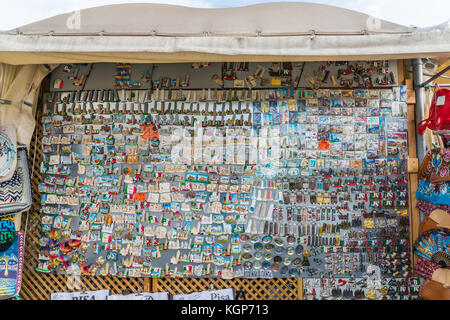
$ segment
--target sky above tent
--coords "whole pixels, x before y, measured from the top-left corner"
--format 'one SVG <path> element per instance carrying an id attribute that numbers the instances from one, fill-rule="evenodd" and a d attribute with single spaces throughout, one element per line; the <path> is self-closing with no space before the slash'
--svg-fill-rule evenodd
<path id="1" fill-rule="evenodd" d="M 149 1 L 141 0 L 73 0 L 69 1 L 51 0 L 15 0 L 8 3 L 7 7 L 0 11 L 0 30 L 9 30 L 27 24 L 60 14 L 92 7 L 111 4 L 126 3 L 162 3 L 179 5 L 202 8 L 214 8 L 235 7 L 270 2 L 280 2 L 276 0 L 231 0 L 227 1 L 219 0 L 153 0 Z M 450 18 L 450 1 L 446 0 L 354 0 L 310 0 L 309 2 L 333 5 L 365 13 L 388 21 L 407 26 L 425 27 L 442 23 L 446 21 Z"/>

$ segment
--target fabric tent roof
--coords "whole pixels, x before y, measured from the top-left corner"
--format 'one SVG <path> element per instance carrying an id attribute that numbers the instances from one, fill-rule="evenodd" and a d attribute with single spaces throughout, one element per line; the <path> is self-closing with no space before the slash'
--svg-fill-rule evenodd
<path id="1" fill-rule="evenodd" d="M 154 62 L 231 61 L 310 61 L 407 58 L 433 56 L 448 56 L 450 51 L 450 32 L 448 28 L 434 29 L 423 32 L 413 32 L 407 27 L 381 20 L 374 20 L 367 15 L 353 11 L 330 6 L 308 3 L 283 2 L 222 9 L 204 9 L 158 4 L 126 4 L 105 6 L 82 10 L 79 14 L 71 13 L 60 15 L 21 27 L 0 35 L 0 62 L 15 64 L 110 62 L 150 63 Z"/>
<path id="2" fill-rule="evenodd" d="M 217 9 L 193 8 L 181 6 L 160 4 L 123 4 L 103 6 L 81 10 L 79 14 L 79 25 L 76 24 L 76 15 L 70 12 L 21 27 L 15 30 L 25 35 L 47 35 L 51 30 L 56 35 L 97 35 L 103 31 L 105 35 L 151 35 L 154 29 L 157 35 L 180 36 L 202 36 L 205 31 L 215 36 L 254 36 L 256 32 L 260 31 L 262 35 L 296 35 L 308 33 L 313 29 L 318 34 L 361 34 L 364 29 L 377 33 L 401 33 L 408 32 L 408 28 L 400 25 L 381 20 L 379 24 L 373 23 L 368 15 L 354 11 L 331 6 L 311 3 L 290 2 L 268 3 L 241 7 Z"/>

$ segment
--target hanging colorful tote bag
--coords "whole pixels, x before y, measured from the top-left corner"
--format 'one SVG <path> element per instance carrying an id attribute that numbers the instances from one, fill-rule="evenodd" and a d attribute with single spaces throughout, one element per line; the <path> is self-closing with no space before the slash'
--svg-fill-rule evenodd
<path id="1" fill-rule="evenodd" d="M 24 244 L 25 240 L 23 231 L 17 231 L 14 243 L 6 250 L 0 252 L 0 299 L 8 299 L 18 295 L 21 287 L 22 280 L 22 276 L 24 252 Z"/>
<path id="2" fill-rule="evenodd" d="M 10 246 L 14 243 L 16 234 L 15 227 L 14 218 L 11 214 L 10 216 L 1 216 L 0 219 L 0 252 L 9 249 Z"/>
<path id="3" fill-rule="evenodd" d="M 0 183 L 0 216 L 26 211 L 30 208 L 32 201 L 31 181 L 28 164 L 27 152 L 27 148 L 17 148 L 17 163 L 15 171 L 11 179 Z"/>
<path id="4" fill-rule="evenodd" d="M 439 86 L 436 86 L 436 91 L 431 104 L 428 118 L 418 123 L 417 132 L 422 135 L 425 131 L 427 127 L 428 128 L 433 131 L 438 130 L 450 130 L 450 89 L 439 89 Z"/>

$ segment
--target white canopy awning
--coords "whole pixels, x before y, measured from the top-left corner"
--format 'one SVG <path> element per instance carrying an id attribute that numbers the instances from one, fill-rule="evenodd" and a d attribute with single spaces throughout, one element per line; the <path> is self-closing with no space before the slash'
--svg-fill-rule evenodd
<path id="1" fill-rule="evenodd" d="M 423 57 L 448 57 L 450 53 L 450 28 L 433 29 L 422 32 L 412 31 L 407 27 L 381 20 L 377 20 L 365 14 L 330 6 L 308 3 L 285 2 L 281 3 L 269 3 L 243 7 L 220 9 L 204 9 L 158 4 L 124 4 L 98 7 L 61 15 L 24 26 L 0 35 L 0 62 L 12 64 L 30 64 L 112 62 L 151 63 L 155 62 L 230 61 L 305 61 L 393 59 Z"/>
<path id="2" fill-rule="evenodd" d="M 365 14 L 332 6 L 311 3 L 293 2 L 283 2 L 279 3 L 267 3 L 241 7 L 215 9 L 193 8 L 181 6 L 158 4 L 122 4 L 97 7 L 60 15 L 21 27 L 14 30 L 25 35 L 48 35 L 51 31 L 56 35 L 99 35 L 102 31 L 106 35 L 151 35 L 154 30 L 159 36 L 201 36 L 206 32 L 215 36 L 254 36 L 258 30 L 263 35 L 274 36 L 308 34 L 312 29 L 318 34 L 360 34 L 365 30 L 375 33 L 403 33 L 409 31 L 407 27 L 381 20 L 375 21 Z"/>

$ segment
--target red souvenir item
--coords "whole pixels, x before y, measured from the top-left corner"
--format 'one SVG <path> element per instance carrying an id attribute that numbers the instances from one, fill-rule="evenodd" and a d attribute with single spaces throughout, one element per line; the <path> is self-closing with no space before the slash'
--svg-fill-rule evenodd
<path id="1" fill-rule="evenodd" d="M 325 140 L 322 140 L 318 142 L 318 149 L 322 151 L 328 150 L 330 148 L 330 144 L 329 142 Z"/>
<path id="2" fill-rule="evenodd" d="M 142 202 L 146 201 L 147 195 L 146 197 L 146 193 L 136 193 L 134 196 L 134 200 L 138 202 Z"/>
<path id="3" fill-rule="evenodd" d="M 450 89 L 439 89 L 437 84 L 436 90 L 429 112 L 429 118 L 418 123 L 418 133 L 422 135 L 425 131 L 427 127 L 428 128 L 433 131 L 438 130 L 450 130 Z"/>

